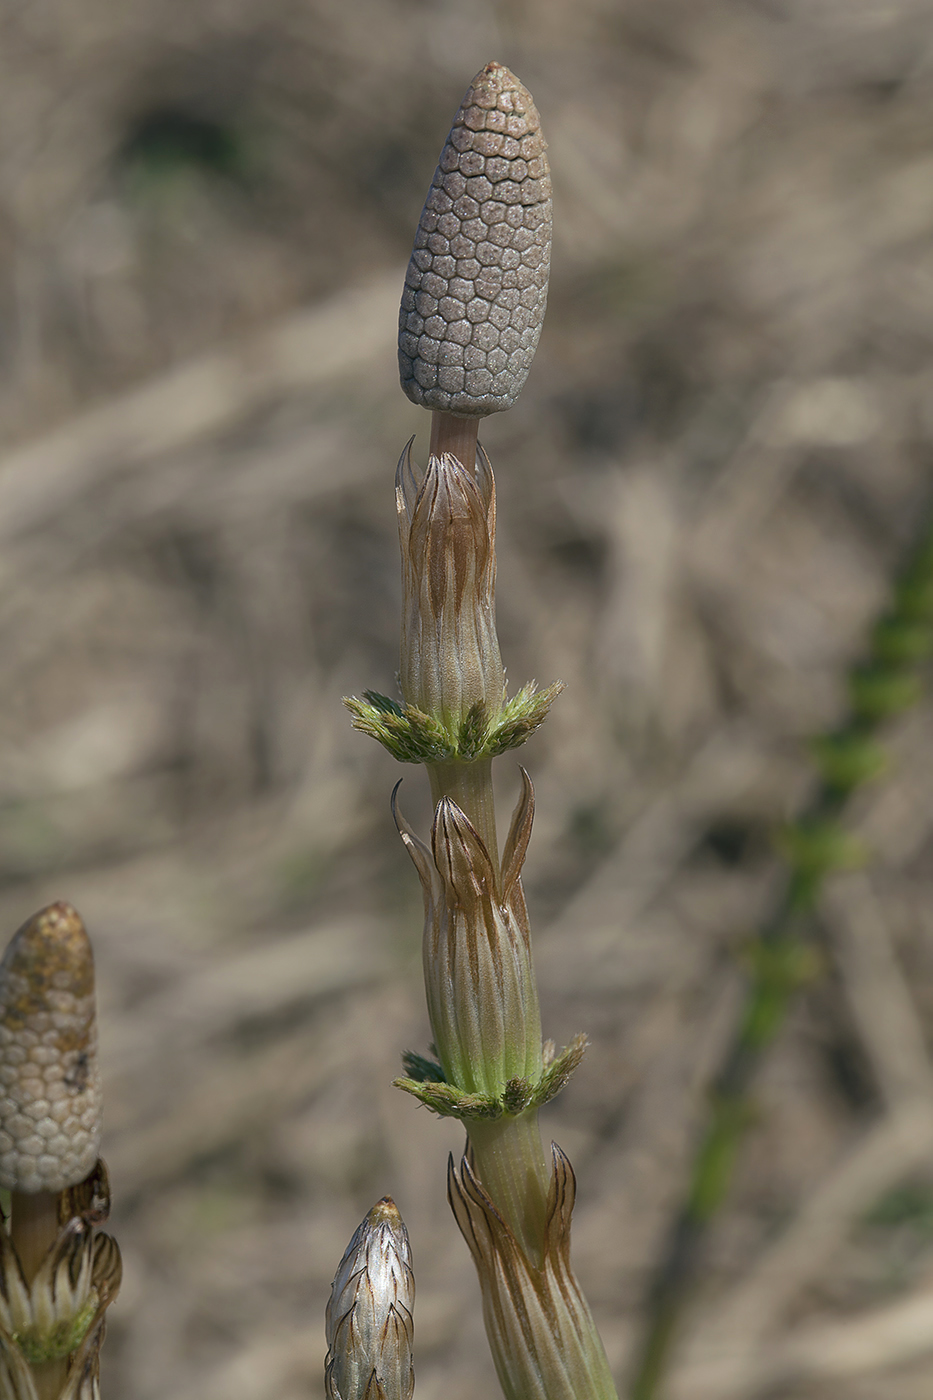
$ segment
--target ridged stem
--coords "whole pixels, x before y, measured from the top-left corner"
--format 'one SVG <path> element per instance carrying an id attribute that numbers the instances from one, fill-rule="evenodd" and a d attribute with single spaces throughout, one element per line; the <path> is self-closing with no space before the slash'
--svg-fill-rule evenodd
<path id="1" fill-rule="evenodd" d="M 752 1117 L 748 1089 L 765 1053 L 781 1028 L 796 990 L 813 977 L 817 963 L 803 934 L 802 921 L 816 904 L 828 875 L 861 863 L 866 856 L 840 822 L 851 795 L 883 770 L 885 754 L 874 737 L 881 724 L 913 705 L 920 693 L 919 665 L 933 651 L 933 522 L 928 521 L 920 542 L 894 585 L 892 603 L 873 629 L 866 661 L 849 674 L 850 711 L 842 725 L 812 745 L 822 782 L 800 818 L 783 833 L 782 848 L 789 868 L 781 892 L 748 953 L 750 968 L 738 1024 L 713 1080 L 710 1113 L 696 1152 L 684 1201 L 673 1225 L 650 1296 L 647 1328 L 630 1393 L 631 1400 L 658 1400 L 681 1319 L 692 1294 L 707 1230 L 727 1196 L 738 1151 Z"/>
<path id="2" fill-rule="evenodd" d="M 537 1268 L 541 1267 L 547 1198 L 551 1175 L 550 1165 L 546 1160 L 539 1130 L 537 1109 L 532 1109 L 517 1117 L 505 1117 L 492 1122 L 473 1122 L 468 1125 L 468 1135 L 476 1172 L 501 1214 L 508 1222 L 528 1259 Z"/>
<path id="3" fill-rule="evenodd" d="M 535 1109 L 515 1117 L 507 1116 L 492 1122 L 473 1122 L 468 1125 L 468 1136 L 474 1155 L 477 1174 L 531 1260 L 539 1263 L 551 1169 L 543 1149 Z M 492 759 L 427 765 L 434 807 L 446 796 L 456 802 L 482 837 L 493 865 L 497 886 L 501 881 L 492 774 Z"/>
<path id="4" fill-rule="evenodd" d="M 489 1334 L 501 1382 L 509 1400 L 525 1400 L 526 1394 L 553 1400 L 617 1400 L 600 1336 L 565 1255 L 562 1269 L 555 1266 L 552 1222 L 554 1167 L 542 1144 L 536 1107 L 514 1115 L 507 1113 L 496 1119 L 467 1119 L 466 1126 L 472 1170 L 513 1237 L 511 1248 L 522 1253 L 526 1266 L 499 1260 L 503 1279 L 512 1280 L 509 1306 L 525 1319 L 520 1341 L 514 1338 L 503 1354 L 500 1326 L 494 1324 Z M 472 762 L 429 766 L 434 803 L 447 796 L 457 802 L 483 836 L 501 884 L 494 818 L 491 759 Z M 488 1273 L 479 1264 L 488 1328 L 504 1302 Z M 570 1215 L 567 1211 L 564 1248 L 569 1249 Z M 567 1331 L 568 1296 L 572 1302 L 572 1323 Z M 533 1280 L 526 1295 L 517 1280 Z M 554 1357 L 555 1336 L 559 1336 L 557 1364 Z"/>

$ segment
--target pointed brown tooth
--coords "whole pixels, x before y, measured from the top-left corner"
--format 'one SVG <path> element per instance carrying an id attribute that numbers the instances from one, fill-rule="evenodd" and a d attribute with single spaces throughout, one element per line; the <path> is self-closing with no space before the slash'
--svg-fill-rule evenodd
<path id="1" fill-rule="evenodd" d="M 616 1396 L 606 1358 L 591 1315 L 570 1264 L 570 1224 L 576 1186 L 569 1161 L 557 1146 L 552 1144 L 552 1171 L 547 1210 L 542 1268 L 532 1265 L 479 1179 L 467 1154 L 457 1167 L 449 1158 L 448 1193 L 453 1213 L 469 1247 L 480 1278 L 486 1328 L 500 1382 L 506 1395 L 524 1400 L 548 1400 L 551 1396 L 585 1397 L 589 1400 L 614 1400 Z"/>
<path id="2" fill-rule="evenodd" d="M 472 471 L 448 453 L 432 457 L 415 495 L 411 495 L 415 478 L 406 465 L 403 475 L 408 484 L 397 489 L 402 567 L 403 606 L 399 680 L 405 702 L 438 720 L 455 736 L 472 713 L 481 713 L 486 727 L 498 718 L 504 699 L 505 680 L 495 623 L 495 501 L 493 473 L 483 452 Z"/>
<path id="3" fill-rule="evenodd" d="M 441 888 L 426 911 L 423 958 L 427 1002 L 434 1041 L 448 1083 L 465 1092 L 500 1098 L 513 1080 L 535 1084 L 543 1071 L 540 1012 L 527 929 L 512 901 L 503 901 L 498 894 L 496 875 L 485 844 L 460 807 L 447 797 L 437 805 L 432 841 L 434 863 Z"/>

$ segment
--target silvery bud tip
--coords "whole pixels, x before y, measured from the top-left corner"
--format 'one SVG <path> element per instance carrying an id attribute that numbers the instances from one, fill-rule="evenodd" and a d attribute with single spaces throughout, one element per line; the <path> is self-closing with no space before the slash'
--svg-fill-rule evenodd
<path id="1" fill-rule="evenodd" d="M 415 1287 L 407 1232 L 397 1208 L 388 1196 L 374 1205 L 353 1236 L 335 1276 L 326 1314 L 327 1359 L 325 1365 L 325 1386 L 328 1400 L 410 1400 L 414 1387 L 413 1354 L 413 1312 Z"/>

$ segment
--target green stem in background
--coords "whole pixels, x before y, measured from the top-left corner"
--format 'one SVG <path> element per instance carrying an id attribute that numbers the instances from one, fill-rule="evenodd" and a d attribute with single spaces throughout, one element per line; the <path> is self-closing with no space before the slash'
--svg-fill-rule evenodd
<path id="1" fill-rule="evenodd" d="M 692 1295 L 705 1234 L 727 1195 L 737 1154 L 752 1115 L 748 1089 L 762 1059 L 780 1029 L 796 990 L 818 973 L 819 960 L 801 925 L 817 902 L 827 876 L 862 863 L 867 855 L 841 822 L 850 795 L 885 769 L 885 753 L 875 736 L 880 726 L 918 701 L 921 689 L 919 667 L 933 649 L 933 522 L 928 522 L 920 542 L 894 586 L 892 604 L 873 629 L 866 662 L 849 675 L 850 711 L 841 728 L 816 740 L 812 748 L 822 782 L 802 816 L 782 833 L 780 845 L 789 868 L 784 886 L 771 913 L 748 951 L 748 978 L 739 1023 L 712 1084 L 709 1118 L 694 1159 L 685 1200 L 676 1219 L 651 1292 L 646 1333 L 630 1393 L 632 1400 L 655 1400 L 659 1397 L 683 1313 Z"/>

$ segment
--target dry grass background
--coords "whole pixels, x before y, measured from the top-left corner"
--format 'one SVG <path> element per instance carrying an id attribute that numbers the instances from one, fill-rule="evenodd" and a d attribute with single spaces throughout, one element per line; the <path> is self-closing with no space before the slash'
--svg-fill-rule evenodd
<path id="1" fill-rule="evenodd" d="M 500 632 L 511 677 L 568 682 L 550 725 L 526 750 L 540 805 L 527 875 L 548 1033 L 560 1041 L 585 1028 L 594 1042 L 583 1070 L 546 1120 L 579 1174 L 576 1262 L 621 1375 L 702 1108 L 702 1086 L 736 1008 L 739 947 L 775 884 L 770 834 L 809 790 L 804 738 L 841 713 L 845 672 L 933 490 L 933 10 L 928 0 L 351 0 L 212 0 L 35 0 L 7 5 L 0 21 L 0 648 L 0 915 L 9 932 L 43 902 L 67 896 L 83 911 L 97 946 L 108 1107 L 106 1141 L 127 1274 L 105 1351 L 108 1400 L 288 1400 L 321 1395 L 322 1313 L 332 1272 L 359 1217 L 385 1191 L 397 1198 L 414 1238 L 420 1400 L 494 1394 L 470 1263 L 444 1202 L 444 1161 L 460 1137 L 389 1087 L 402 1047 L 424 1048 L 419 890 L 388 816 L 392 761 L 348 726 L 340 695 L 394 684 L 398 591 L 391 474 L 405 438 L 429 431 L 394 379 L 394 311 L 411 234 L 447 125 L 471 74 L 492 56 L 510 64 L 534 91 L 551 144 L 557 237 L 549 321 L 521 404 L 485 430 L 500 488 Z M 878 855 L 869 873 L 837 880 L 822 919 L 834 955 L 828 976 L 802 996 L 759 1085 L 759 1109 L 670 1391 L 677 1400 L 926 1398 L 933 1361 L 933 1092 L 927 1050 L 933 1019 L 933 711 L 925 705 L 892 733 L 895 770 L 852 814 Z M 422 779 L 411 769 L 402 795 L 409 816 L 428 822 Z M 503 807 L 515 797 L 514 767 L 500 762 Z"/>

